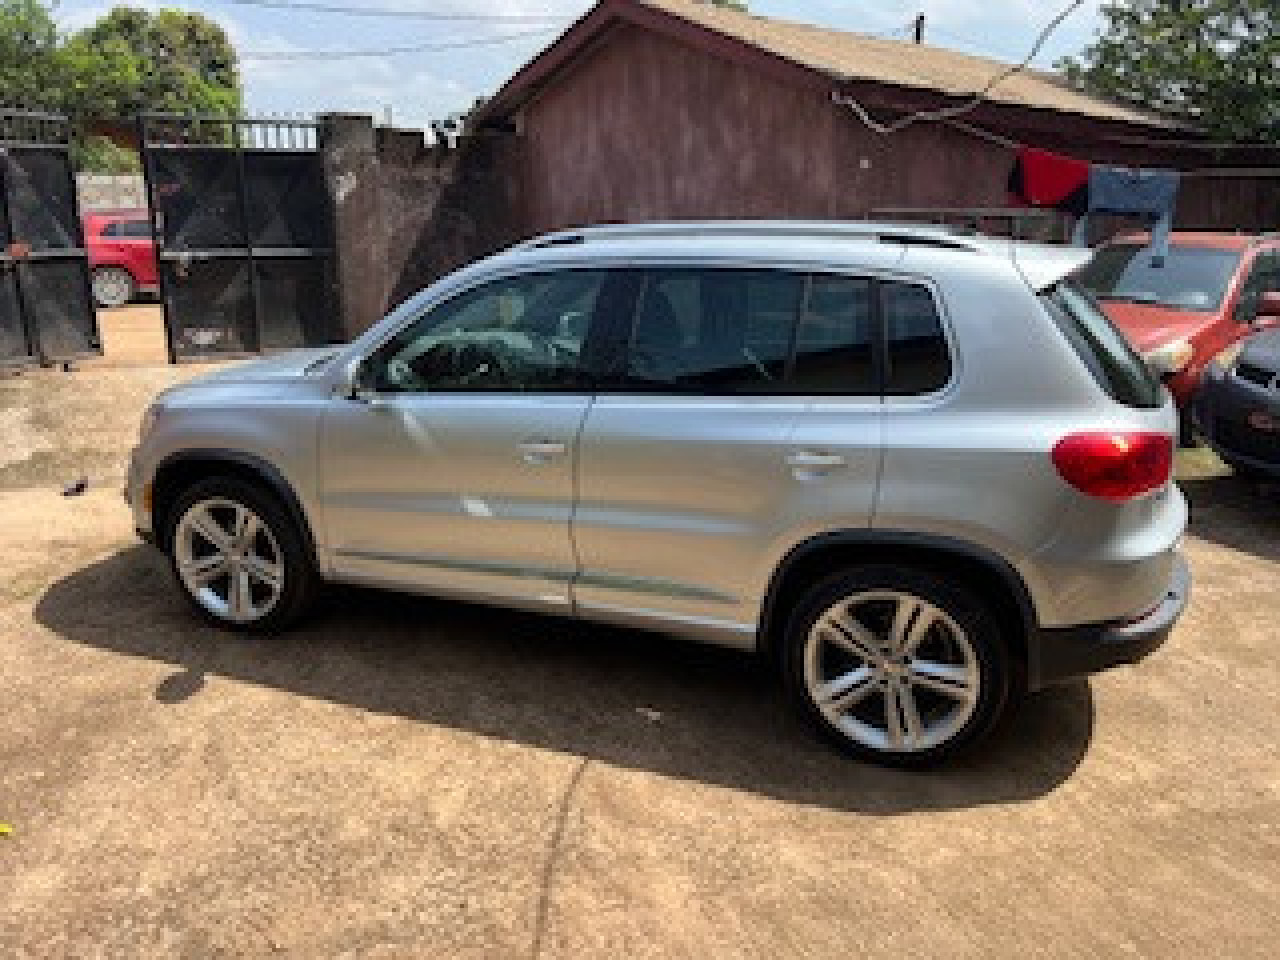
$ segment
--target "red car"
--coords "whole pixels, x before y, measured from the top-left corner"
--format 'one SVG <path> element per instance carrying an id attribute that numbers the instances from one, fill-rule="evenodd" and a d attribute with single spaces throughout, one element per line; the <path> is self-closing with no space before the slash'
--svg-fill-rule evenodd
<path id="1" fill-rule="evenodd" d="M 159 294 L 156 258 L 148 212 L 144 209 L 93 213 L 84 215 L 83 225 L 88 256 L 91 269 L 93 294 L 100 307 L 113 307 L 128 303 L 139 294 Z"/>
<path id="2" fill-rule="evenodd" d="M 1163 266 L 1153 266 L 1148 235 L 1123 236 L 1101 247 L 1079 274 L 1082 285 L 1092 291 L 1113 323 L 1124 333 L 1154 371 L 1161 375 L 1182 410 L 1187 410 L 1211 359 L 1256 330 L 1280 325 L 1280 234 L 1261 236 L 1190 232 L 1174 232 L 1170 251 Z"/>

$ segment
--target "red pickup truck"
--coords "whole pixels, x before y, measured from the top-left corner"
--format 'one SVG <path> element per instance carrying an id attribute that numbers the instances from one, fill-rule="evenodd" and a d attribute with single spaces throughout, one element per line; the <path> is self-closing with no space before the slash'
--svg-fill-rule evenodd
<path id="1" fill-rule="evenodd" d="M 112 307 L 126 304 L 140 294 L 159 294 L 158 277 L 154 243 L 147 210 L 143 209 L 89 213 L 82 217 L 87 251 L 92 274 L 92 289 L 97 304 L 102 307 Z"/>

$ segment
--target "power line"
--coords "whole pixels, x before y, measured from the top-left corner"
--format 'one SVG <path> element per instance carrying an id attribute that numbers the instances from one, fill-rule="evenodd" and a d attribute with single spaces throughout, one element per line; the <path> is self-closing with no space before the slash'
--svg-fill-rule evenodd
<path id="1" fill-rule="evenodd" d="M 1039 35 L 1030 51 L 1021 62 L 997 73 L 966 103 L 936 110 L 911 113 L 890 124 L 883 124 L 875 120 L 859 102 L 848 96 L 834 90 L 831 96 L 833 102 L 848 107 L 862 123 L 874 132 L 881 135 L 893 134 L 922 121 L 947 121 L 971 112 L 979 107 L 996 87 L 1011 77 L 1026 70 L 1043 48 L 1049 38 L 1068 17 L 1084 4 L 1084 0 L 1074 0 L 1051 20 Z"/>
<path id="2" fill-rule="evenodd" d="M 543 28 L 539 29 L 489 37 L 473 38 L 453 42 L 431 43 L 373 49 L 346 50 L 249 51 L 238 54 L 241 60 L 266 60 L 273 61 L 342 59 L 391 56 L 405 54 L 416 54 L 440 52 L 501 44 L 556 32 L 560 28 Z"/>
<path id="3" fill-rule="evenodd" d="M 289 11 L 300 11 L 371 17 L 383 17 L 452 22 L 528 22 L 560 20 L 565 18 L 551 14 L 494 14 L 413 10 L 397 8 L 356 6 L 315 2 L 308 0 L 219 0 L 225 3 Z"/>

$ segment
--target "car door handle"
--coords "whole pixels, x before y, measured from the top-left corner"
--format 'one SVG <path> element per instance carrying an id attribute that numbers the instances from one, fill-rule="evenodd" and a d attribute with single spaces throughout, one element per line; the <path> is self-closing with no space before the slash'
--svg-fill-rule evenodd
<path id="1" fill-rule="evenodd" d="M 847 460 L 843 455 L 812 451 L 799 451 L 787 456 L 786 461 L 788 466 L 797 471 L 819 471 L 836 469 L 847 465 Z"/>
<path id="2" fill-rule="evenodd" d="M 520 443 L 517 448 L 523 460 L 528 463 L 542 463 L 552 458 L 561 456 L 566 453 L 567 447 L 564 443 L 538 439 Z"/>

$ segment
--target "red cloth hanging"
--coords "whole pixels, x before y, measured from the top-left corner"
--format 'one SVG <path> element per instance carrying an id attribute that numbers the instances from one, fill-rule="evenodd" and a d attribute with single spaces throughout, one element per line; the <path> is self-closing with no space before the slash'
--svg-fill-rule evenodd
<path id="1" fill-rule="evenodd" d="M 1031 206 L 1051 208 L 1080 217 L 1089 211 L 1090 163 L 1037 148 L 1020 147 L 1009 182 L 1009 190 L 1015 203 Z"/>

